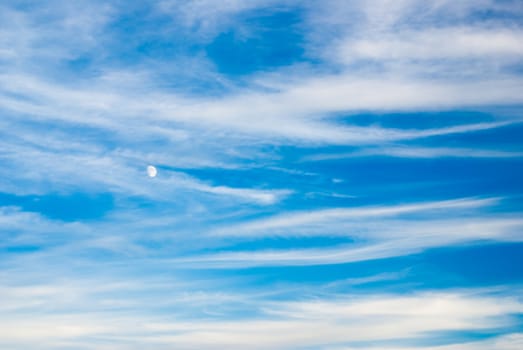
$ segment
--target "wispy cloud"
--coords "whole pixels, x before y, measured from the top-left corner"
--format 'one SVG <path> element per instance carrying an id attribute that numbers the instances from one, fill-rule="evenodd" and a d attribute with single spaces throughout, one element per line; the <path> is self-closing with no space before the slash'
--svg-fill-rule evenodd
<path id="1" fill-rule="evenodd" d="M 242 348 L 246 347 L 283 349 L 290 347 L 329 347 L 359 345 L 385 341 L 431 343 L 431 332 L 469 331 L 488 332 L 501 324 L 509 326 L 517 321 L 510 315 L 523 312 L 522 304 L 513 296 L 497 297 L 466 292 L 435 292 L 400 296 L 396 295 L 377 295 L 370 297 L 345 298 L 341 296 L 333 296 L 329 299 L 321 299 L 298 301 L 262 302 L 253 307 L 261 312 L 258 316 L 248 317 L 240 321 L 229 320 L 225 318 L 177 321 L 168 316 L 160 318 L 135 311 L 130 314 L 126 307 L 114 310 L 87 314 L 77 313 L 40 315 L 28 320 L 8 310 L 11 320 L 2 319 L 2 343 L 8 345 L 14 342 L 31 346 L 44 343 L 43 349 L 59 346 L 82 346 L 84 339 L 97 338 L 97 344 L 103 348 L 126 346 L 131 349 L 152 345 L 161 349 L 175 346 L 187 348 Z M 488 342 L 506 342 L 517 344 L 518 339 L 516 335 L 498 338 Z M 53 294 L 53 289 L 41 289 L 39 297 Z M 419 345 L 411 348 L 423 349 L 427 346 Z M 29 335 L 23 330 L 29 328 L 33 330 Z M 127 288 L 126 284 L 112 287 Z M 106 288 L 97 292 L 111 291 Z"/>
<path id="2" fill-rule="evenodd" d="M 291 234 L 295 234 L 288 231 L 290 228 L 298 229 L 302 227 L 310 227 L 315 224 L 327 224 L 335 222 L 346 219 L 359 220 L 370 218 L 385 218 L 396 217 L 400 215 L 419 212 L 435 212 L 446 213 L 450 210 L 462 209 L 479 208 L 491 205 L 497 202 L 498 198 L 476 199 L 470 199 L 466 198 L 453 200 L 388 206 L 361 208 L 341 208 L 318 210 L 284 214 L 243 224 L 236 227 L 229 227 L 216 233 L 218 235 L 231 235 L 268 234 L 274 230 L 282 230 Z M 327 231 L 323 234 L 329 234 Z"/>
<path id="3" fill-rule="evenodd" d="M 519 253 L 522 241 L 521 196 L 521 129 L 523 33 L 523 6 L 517 1 L 474 0 L 454 1 L 373 0 L 361 2 L 330 0 L 320 2 L 257 0 L 253 1 L 163 0 L 155 3 L 85 0 L 65 3 L 53 0 L 43 3 L 9 1 L 0 3 L 0 296 L 0 347 L 12 349 L 256 348 L 287 349 L 520 349 L 522 343 Z M 434 272 L 423 264 L 414 268 L 410 255 L 429 259 L 426 250 L 451 247 L 471 250 L 477 270 L 490 263 L 480 289 L 470 272 L 448 272 L 432 260 L 440 279 L 425 278 Z M 144 171 L 149 164 L 157 166 L 158 176 L 150 179 Z M 441 288 L 443 279 L 451 288 Z"/>
<path id="4" fill-rule="evenodd" d="M 484 29 L 471 27 L 434 29 L 421 32 L 398 32 L 388 37 L 365 41 L 358 41 L 346 44 L 342 49 L 341 58 L 348 60 L 366 59 L 381 60 L 411 60 L 462 59 L 466 58 L 487 60 L 496 57 L 506 60 L 514 60 L 523 57 L 523 33 L 519 30 L 509 30 L 505 28 Z"/>
<path id="5" fill-rule="evenodd" d="M 254 251 L 242 251 L 234 250 L 177 259 L 176 261 L 189 267 L 204 268 L 246 268 L 260 266 L 300 266 L 337 264 L 387 258 L 418 253 L 430 248 L 455 245 L 466 242 L 493 241 L 520 242 L 521 238 L 519 233 L 523 226 L 523 221 L 513 214 L 502 217 L 489 217 L 477 209 L 494 203 L 494 199 L 472 200 L 466 199 L 451 201 L 413 204 L 387 207 L 332 209 L 290 214 L 245 223 L 213 231 L 212 236 L 257 240 L 267 237 L 285 237 L 289 238 L 308 237 L 343 237 L 354 242 L 329 247 L 298 249 L 294 248 L 280 249 L 258 249 Z"/>
<path id="6" fill-rule="evenodd" d="M 397 146 L 396 146 L 383 146 L 385 147 L 367 148 L 363 148 L 353 152 L 341 153 L 317 154 L 304 157 L 302 161 L 318 161 L 339 159 L 372 156 L 387 156 L 403 158 L 441 158 L 445 157 L 466 158 L 506 158 L 523 157 L 523 152 L 511 151 L 503 151 L 471 148 L 471 149 L 456 148 L 434 147 Z"/>

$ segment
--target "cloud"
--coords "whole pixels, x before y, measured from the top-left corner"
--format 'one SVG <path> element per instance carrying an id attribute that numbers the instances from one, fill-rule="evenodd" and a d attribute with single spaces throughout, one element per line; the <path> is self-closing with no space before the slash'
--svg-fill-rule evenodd
<path id="1" fill-rule="evenodd" d="M 506 125 L 507 121 L 464 125 L 432 130 L 408 131 L 375 127 L 360 127 L 341 124 L 319 118 L 324 115 L 342 112 L 412 110 L 423 108 L 451 108 L 482 105 L 503 104 L 515 104 L 523 101 L 516 92 L 523 83 L 517 79 L 507 79 L 495 81 L 451 82 L 439 82 L 407 81 L 395 78 L 372 78 L 360 79 L 342 75 L 310 78 L 274 93 L 248 93 L 215 100 L 211 98 L 189 99 L 176 96 L 165 96 L 154 94 L 137 98 L 137 92 L 122 93 L 111 90 L 101 93 L 94 93 L 76 88 L 74 93 L 55 85 L 23 77 L 3 76 L 12 82 L 3 97 L 4 108 L 19 113 L 30 113 L 35 117 L 101 128 L 126 133 L 120 128 L 123 123 L 142 129 L 143 134 L 151 136 L 159 130 L 151 127 L 150 118 L 159 124 L 172 123 L 169 127 L 185 126 L 185 132 L 196 133 L 201 128 L 260 138 L 269 137 L 282 140 L 289 139 L 299 141 L 351 144 L 380 143 L 389 141 L 420 138 L 429 136 L 480 130 Z M 26 100 L 12 98 L 9 94 L 26 94 Z M 143 123 L 142 115 L 147 115 L 149 122 Z M 107 118 L 108 113 L 114 117 Z"/>
<path id="2" fill-rule="evenodd" d="M 284 249 L 231 250 L 172 259 L 168 263 L 196 269 L 244 269 L 256 267 L 310 266 L 344 264 L 365 261 L 390 258 L 420 253 L 431 248 L 460 245 L 465 243 L 476 242 L 502 241 L 509 242 L 522 242 L 518 234 L 523 228 L 523 220 L 473 220 L 456 223 L 439 223 L 427 222 L 409 227 L 410 222 L 391 223 L 392 227 L 388 230 L 376 231 L 369 235 L 369 241 L 338 245 L 326 248 Z M 424 225 L 433 225 L 430 229 L 423 230 Z M 391 233 L 391 237 L 386 237 L 387 233 Z"/>
<path id="3" fill-rule="evenodd" d="M 216 186 L 214 187 L 202 185 L 197 187 L 202 191 L 220 195 L 227 195 L 235 197 L 243 198 L 257 202 L 263 204 L 272 204 L 278 201 L 280 197 L 290 194 L 290 191 L 286 190 L 272 191 L 268 191 L 248 189 L 243 189 L 233 188 L 222 186 Z"/>
<path id="4" fill-rule="evenodd" d="M 374 156 L 383 156 L 403 158 L 442 158 L 446 157 L 463 158 L 519 158 L 523 156 L 523 152 L 470 148 L 471 149 L 460 148 L 430 147 L 399 146 L 390 146 L 370 148 L 362 148 L 354 152 L 321 154 L 316 154 L 304 157 L 302 161 L 319 161 Z"/>
<path id="5" fill-rule="evenodd" d="M 402 256 L 419 253 L 429 248 L 451 246 L 468 242 L 485 242 L 492 241 L 521 242 L 519 233 L 523 227 L 523 221 L 513 214 L 506 214 L 502 217 L 490 216 L 479 210 L 496 202 L 494 199 L 473 200 L 469 199 L 451 201 L 421 203 L 384 207 L 330 209 L 286 214 L 239 224 L 211 231 L 211 237 L 226 238 L 229 245 L 232 239 L 261 241 L 269 237 L 284 237 L 290 239 L 296 239 L 308 237 L 342 237 L 352 242 L 317 248 L 287 248 L 273 249 L 267 248 L 250 251 L 234 249 L 177 258 L 172 262 L 195 268 L 246 268 L 264 266 L 302 266 L 340 264 Z"/>
<path id="6" fill-rule="evenodd" d="M 464 342 L 457 344 L 433 346 L 410 346 L 396 347 L 392 346 L 368 347 L 365 349 L 374 350 L 448 350 L 470 350 L 474 349 L 483 350 L 483 349 L 488 350 L 492 349 L 495 350 L 518 350 L 523 344 L 523 334 L 519 333 L 513 333 L 502 336 L 494 337 L 489 339 L 476 341 Z M 359 348 L 347 347 L 335 347 L 328 349 L 337 350 L 355 350 Z"/>
<path id="7" fill-rule="evenodd" d="M 518 316 L 523 312 L 517 282 L 493 289 L 442 290 L 432 281 L 394 271 L 394 266 L 378 265 L 378 272 L 344 269 L 339 281 L 337 269 L 323 266 L 325 285 L 293 275 L 286 269 L 245 269 L 252 267 L 301 266 L 307 275 L 315 273 L 311 265 L 328 265 L 420 254 L 431 248 L 521 241 L 522 222 L 518 200 L 518 180 L 521 153 L 515 140 L 521 125 L 523 78 L 520 70 L 523 8 L 517 1 L 387 1 L 259 1 L 163 0 L 155 3 L 82 1 L 64 4 L 53 0 L 39 6 L 6 1 L 0 5 L 0 163 L 0 280 L 0 347 L 12 349 L 144 349 L 258 348 L 407 349 L 520 349 L 522 338 Z M 450 173 L 444 188 L 401 184 L 408 194 L 425 200 L 411 202 L 382 178 L 365 177 L 366 171 L 303 161 L 345 157 L 366 157 L 364 166 L 379 167 L 371 155 L 387 155 L 392 165 L 404 162 L 414 179 L 421 164 L 440 157 L 476 157 L 478 177 L 462 188 Z M 235 44 L 250 54 L 263 47 L 273 13 L 292 13 L 299 54 L 289 51 L 286 65 L 251 65 L 238 75 L 219 66 L 225 59 L 208 53 L 225 32 L 237 35 Z M 112 205 L 87 219 L 52 219 L 43 212 L 10 203 L 71 195 L 109 195 Z M 372 281 L 391 288 L 400 282 L 407 291 L 394 294 L 372 289 Z M 410 126 L 411 117 L 433 111 L 452 111 L 431 114 L 431 120 Z M 146 177 L 145 166 L 153 163 L 160 171 L 155 179 Z M 342 146 L 351 146 L 351 154 L 320 154 Z M 351 198 L 360 177 L 364 187 L 373 190 Z M 351 290 L 343 295 L 329 293 L 338 287 Z M 373 124 L 361 123 L 367 113 L 373 114 Z M 409 118 L 387 115 L 407 111 Z M 470 343 L 470 333 L 483 339 Z M 87 211 L 83 202 L 73 210 Z"/>
<path id="8" fill-rule="evenodd" d="M 523 56 L 523 33 L 519 30 L 509 30 L 505 28 L 493 29 L 476 28 L 472 27 L 456 28 L 451 27 L 442 29 L 431 29 L 420 32 L 397 32 L 387 37 L 372 38 L 375 40 L 348 42 L 341 50 L 341 58 L 348 61 L 360 59 L 383 60 L 430 60 L 443 59 L 447 60 L 468 58 L 487 60 L 496 57 L 506 60 L 517 59 Z"/>
<path id="9" fill-rule="evenodd" d="M 455 210 L 473 208 L 479 208 L 495 204 L 499 199 L 495 198 L 479 199 L 473 199 L 466 198 L 452 200 L 387 206 L 344 208 L 337 208 L 291 213 L 286 213 L 263 219 L 257 220 L 234 227 L 229 227 L 215 233 L 218 235 L 237 235 L 241 236 L 246 235 L 269 234 L 274 230 L 281 230 L 288 233 L 290 229 L 298 229 L 304 227 L 309 227 L 315 224 L 327 224 L 346 219 L 359 220 L 370 218 L 379 218 L 396 217 L 400 215 L 419 212 L 443 212 L 451 210 Z"/>
<path id="10" fill-rule="evenodd" d="M 241 320 L 232 320 L 223 317 L 177 321 L 169 317 L 159 318 L 137 310 L 135 305 L 103 312 L 104 305 L 99 305 L 99 311 L 94 313 L 71 312 L 67 313 L 55 312 L 25 318 L 11 310 L 7 310 L 10 319 L 0 318 L 2 344 L 16 343 L 45 349 L 60 346 L 89 346 L 93 343 L 88 339 L 96 339 L 97 346 L 104 348 L 115 348 L 126 347 L 130 349 L 153 345 L 160 349 L 176 347 L 191 348 L 224 348 L 238 349 L 247 347 L 281 349 L 289 348 L 320 347 L 342 348 L 385 341 L 431 343 L 431 333 L 440 332 L 466 331 L 487 332 L 500 326 L 511 326 L 517 321 L 511 315 L 523 312 L 522 304 L 514 296 L 491 296 L 471 291 L 451 292 L 420 293 L 403 295 L 383 295 L 348 297 L 332 295 L 326 298 L 298 301 L 262 301 L 250 306 L 262 312 L 257 316 L 248 316 Z M 514 334 L 488 340 L 486 344 L 493 343 L 499 346 L 504 343 L 517 344 L 519 336 Z M 41 297 L 48 298 L 53 289 L 43 290 L 20 294 L 25 299 L 36 293 Z M 110 289 L 96 289 L 97 293 L 106 293 L 115 288 L 126 288 L 130 286 L 114 284 Z M 424 345 L 406 347 L 414 349 L 437 348 Z M 226 303 L 234 303 L 234 300 L 220 299 Z M 135 310 L 129 313 L 129 307 Z"/>

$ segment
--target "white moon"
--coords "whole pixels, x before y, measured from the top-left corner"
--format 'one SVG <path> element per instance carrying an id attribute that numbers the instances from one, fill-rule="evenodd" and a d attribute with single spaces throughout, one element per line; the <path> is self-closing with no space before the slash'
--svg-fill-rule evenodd
<path id="1" fill-rule="evenodd" d="M 151 165 L 147 166 L 147 173 L 149 177 L 153 178 L 157 175 L 157 171 L 156 167 L 155 167 Z"/>

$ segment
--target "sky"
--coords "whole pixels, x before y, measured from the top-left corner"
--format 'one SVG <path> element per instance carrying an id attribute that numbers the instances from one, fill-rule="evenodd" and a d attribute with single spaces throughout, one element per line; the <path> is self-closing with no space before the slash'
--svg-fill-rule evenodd
<path id="1" fill-rule="evenodd" d="M 254 0 L 60 1 L 2 0 L 0 8 L 0 348 L 11 350 L 153 349 L 514 350 L 523 349 L 523 3 L 518 0 L 392 0 L 342 1 Z M 156 176 L 148 176 L 148 165 L 157 168 Z"/>

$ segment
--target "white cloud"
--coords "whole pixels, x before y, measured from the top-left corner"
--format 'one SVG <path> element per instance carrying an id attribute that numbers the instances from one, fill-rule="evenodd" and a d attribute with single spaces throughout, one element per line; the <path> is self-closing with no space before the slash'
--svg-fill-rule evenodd
<path id="1" fill-rule="evenodd" d="M 359 207 L 349 208 L 339 208 L 323 209 L 280 214 L 273 217 L 261 219 L 231 227 L 224 228 L 223 230 L 214 232 L 217 235 L 247 236 L 252 235 L 254 236 L 267 234 L 270 235 L 273 230 L 281 230 L 295 236 L 295 233 L 290 230 L 298 231 L 302 228 L 306 227 L 310 227 L 317 224 L 327 224 L 332 223 L 335 225 L 339 224 L 341 220 L 358 220 L 370 218 L 376 218 L 381 219 L 389 217 L 395 217 L 405 214 L 420 212 L 444 212 L 462 209 L 479 208 L 494 205 L 499 199 L 495 198 L 479 199 L 472 199 L 466 198 L 453 200 L 407 204 L 392 206 Z M 329 232 L 324 232 L 324 234 L 329 234 Z"/>
<path id="2" fill-rule="evenodd" d="M 300 266 L 338 264 L 402 256 L 421 252 L 430 248 L 448 246 L 470 242 L 500 241 L 511 242 L 520 242 L 522 238 L 520 233 L 523 228 L 523 220 L 519 219 L 515 213 L 499 217 L 487 214 L 483 209 L 495 203 L 495 199 L 472 200 L 463 198 L 462 200 L 422 203 L 383 207 L 329 209 L 283 214 L 211 230 L 210 237 L 218 238 L 226 238 L 229 244 L 237 240 L 258 240 L 268 237 L 302 238 L 307 237 L 343 237 L 353 242 L 328 247 L 299 249 L 295 248 L 267 249 L 251 251 L 241 250 L 222 250 L 217 253 L 209 253 L 173 259 L 172 263 L 198 268 L 244 268 L 260 266 Z"/>
<path id="3" fill-rule="evenodd" d="M 341 51 L 341 59 L 348 61 L 360 59 L 383 60 L 409 60 L 462 59 L 466 58 L 487 60 L 495 57 L 505 59 L 517 59 L 523 57 L 523 32 L 518 30 L 496 29 L 488 29 L 469 27 L 457 28 L 429 29 L 424 31 L 398 32 L 376 38 L 371 38 L 360 41 L 348 42 L 343 45 Z"/>
<path id="4" fill-rule="evenodd" d="M 16 344 L 42 349 L 55 348 L 60 345 L 79 346 L 91 346 L 91 339 L 97 339 L 97 348 L 119 348 L 136 349 L 151 346 L 160 349 L 176 347 L 180 348 L 240 349 L 244 348 L 267 349 L 305 348 L 312 346 L 325 348 L 369 342 L 388 341 L 395 340 L 401 342 L 406 340 L 424 342 L 430 341 L 430 332 L 461 331 L 486 331 L 502 326 L 511 326 L 516 322 L 510 315 L 523 312 L 522 303 L 513 297 L 481 295 L 470 292 L 436 292 L 405 295 L 383 295 L 344 297 L 338 296 L 297 302 L 283 301 L 274 302 L 260 301 L 250 307 L 263 312 L 257 316 L 247 316 L 241 320 L 222 318 L 193 319 L 180 322 L 168 317 L 159 317 L 136 311 L 136 306 L 131 306 L 133 313 L 126 309 L 103 311 L 103 304 L 98 312 L 83 313 L 79 312 L 34 314 L 30 319 L 9 310 L 0 317 L 0 344 Z M 504 343 L 517 344 L 519 338 L 517 334 L 494 339 L 487 342 L 499 346 Z M 413 349 L 438 348 L 427 346 L 414 346 Z M 44 297 L 50 294 L 40 291 L 37 296 Z M 224 302 L 234 304 L 234 300 L 220 299 Z M 129 286 L 122 285 L 123 290 Z"/>
<path id="5" fill-rule="evenodd" d="M 137 58 L 130 67 L 118 59 L 133 59 L 121 52 L 110 52 L 116 43 L 128 44 L 112 25 L 126 11 L 97 1 L 67 3 L 52 1 L 42 6 L 13 9 L 12 3 L 0 4 L 0 96 L 1 112 L 0 191 L 21 195 L 71 192 L 109 192 L 115 195 L 115 212 L 109 212 L 103 222 L 64 223 L 16 208 L 0 208 L 2 248 L 38 245 L 39 251 L 3 255 L 0 277 L 0 345 L 5 348 L 74 349 L 270 348 L 275 349 L 354 346 L 350 343 L 396 340 L 428 341 L 429 332 L 506 329 L 515 324 L 512 314 L 522 312 L 521 300 L 514 297 L 439 292 L 402 295 L 324 296 L 311 300 L 298 293 L 299 302 L 267 300 L 280 290 L 246 290 L 244 294 L 223 292 L 235 284 L 228 280 L 190 284 L 199 274 L 180 272 L 189 268 L 332 264 L 412 254 L 428 248 L 480 241 L 521 241 L 522 220 L 510 213 L 488 214 L 498 199 L 468 199 L 365 208 L 334 208 L 286 213 L 245 222 L 265 209 L 247 204 L 272 205 L 300 189 L 271 189 L 264 183 L 247 182 L 253 186 L 231 187 L 215 181 L 207 182 L 178 170 L 205 167 L 236 169 L 266 162 L 274 168 L 282 162 L 266 145 L 312 146 L 334 144 L 365 146 L 354 153 L 418 157 L 432 157 L 468 153 L 468 149 L 388 147 L 391 142 L 511 126 L 522 119 L 493 117 L 491 122 L 419 130 L 353 125 L 349 116 L 361 112 L 420 111 L 461 108 L 476 109 L 523 104 L 523 78 L 512 69 L 521 57 L 521 28 L 506 16 L 468 23 L 477 8 L 522 15 L 522 6 L 517 2 L 477 1 L 327 1 L 316 4 L 291 1 L 165 1 L 158 2 L 145 16 L 171 16 L 172 22 L 157 30 L 167 38 L 181 38 L 204 45 L 232 27 L 249 34 L 247 26 L 239 28 L 237 19 L 246 11 L 265 9 L 267 5 L 298 6 L 303 12 L 306 56 L 320 62 L 318 67 L 304 63 L 243 77 L 240 82 L 220 74 L 204 52 L 179 52 L 164 62 L 159 58 Z M 273 237 L 329 236 L 354 238 L 353 244 L 307 249 L 210 252 L 227 244 Z M 475 343 L 445 346 L 441 349 L 514 349 L 521 345 L 521 333 Z M 157 164 L 177 171 L 163 170 L 153 182 L 144 175 L 144 164 Z M 505 157 L 505 151 L 476 151 L 476 156 Z M 87 71 L 63 68 L 85 58 Z M 351 281 L 358 284 L 395 276 L 386 274 Z M 115 283 L 129 275 L 136 279 L 133 283 Z M 199 92 L 193 91 L 194 81 L 202 82 Z M 206 86 L 214 84 L 220 87 L 210 93 Z"/>
<path id="6" fill-rule="evenodd" d="M 201 39 L 208 41 L 220 33 L 231 29 L 238 25 L 236 18 L 247 11 L 259 10 L 264 8 L 269 10 L 269 6 L 277 3 L 281 5 L 282 1 L 278 2 L 271 0 L 255 0 L 247 2 L 239 0 L 229 0 L 221 1 L 219 4 L 211 0 L 191 0 L 187 1 L 173 0 L 163 0 L 158 3 L 157 8 L 158 11 L 173 17 L 173 25 L 180 25 L 179 21 L 186 29 L 190 29 L 190 36 L 198 35 Z"/>
<path id="7" fill-rule="evenodd" d="M 225 195 L 242 198 L 263 204 L 272 204 L 278 201 L 282 197 L 288 195 L 292 191 L 286 190 L 275 190 L 275 191 L 247 189 L 241 188 L 234 188 L 223 186 L 213 186 L 215 187 L 203 185 L 195 187 L 201 191 L 221 195 Z"/>
<path id="8" fill-rule="evenodd" d="M 433 147 L 399 146 L 385 146 L 383 147 L 374 147 L 364 148 L 351 152 L 342 153 L 316 154 L 303 157 L 303 161 L 317 161 L 372 156 L 387 156 L 403 158 L 441 158 L 446 157 L 469 158 L 518 158 L 523 157 L 523 152 L 470 148 L 471 149 L 459 148 Z"/>
<path id="9" fill-rule="evenodd" d="M 325 115 L 343 112 L 405 110 L 466 107 L 519 103 L 523 101 L 518 91 L 523 88 L 523 82 L 516 78 L 493 81 L 454 82 L 446 81 L 411 81 L 393 77 L 371 78 L 361 78 L 341 75 L 318 77 L 302 80 L 275 93 L 252 92 L 218 99 L 206 98 L 199 99 L 160 94 L 146 94 L 140 97 L 138 92 L 117 91 L 101 87 L 99 93 L 77 89 L 72 93 L 66 88 L 25 77 L 7 76 L 2 78 L 12 81 L 2 97 L 4 108 L 19 113 L 31 113 L 38 119 L 56 120 L 112 130 L 125 134 L 124 124 L 143 129 L 141 133 L 146 135 L 159 132 L 150 121 L 174 123 L 163 127 L 175 129 L 183 126 L 185 132 L 196 133 L 202 128 L 213 132 L 255 136 L 257 139 L 269 137 L 284 140 L 353 144 L 377 143 L 453 133 L 468 132 L 502 126 L 507 122 L 471 124 L 441 129 L 413 131 L 343 125 L 325 119 Z M 28 96 L 26 100 L 14 99 L 11 94 L 22 94 Z M 147 123 L 142 119 L 147 115 Z"/>
<path id="10" fill-rule="evenodd" d="M 407 346 L 398 347 L 390 346 L 366 347 L 367 350 L 519 350 L 523 345 L 523 333 L 512 333 L 505 335 L 499 336 L 482 340 L 463 342 L 457 344 L 434 346 Z M 328 350 L 357 350 L 362 348 L 354 347 L 329 347 Z"/>
<path id="11" fill-rule="evenodd" d="M 520 233 L 523 228 L 523 220 L 517 219 L 501 219 L 483 220 L 478 217 L 464 220 L 444 221 L 436 221 L 426 220 L 422 222 L 414 223 L 409 221 L 389 222 L 385 221 L 380 225 L 345 225 L 338 223 L 315 227 L 312 234 L 304 229 L 306 235 L 342 236 L 343 232 L 347 238 L 356 238 L 356 243 L 338 245 L 326 248 L 290 249 L 260 249 L 248 251 L 242 250 L 223 251 L 216 253 L 202 254 L 169 260 L 168 263 L 179 265 L 189 268 L 241 269 L 255 267 L 280 266 L 308 266 L 341 264 L 402 256 L 419 253 L 427 249 L 439 247 L 452 246 L 469 242 L 503 241 L 508 242 L 521 242 L 523 238 Z M 285 236 L 290 237 L 304 235 L 298 230 L 290 230 Z"/>

